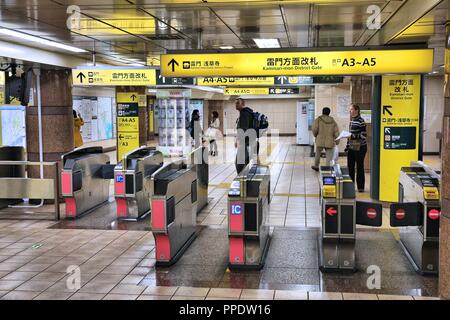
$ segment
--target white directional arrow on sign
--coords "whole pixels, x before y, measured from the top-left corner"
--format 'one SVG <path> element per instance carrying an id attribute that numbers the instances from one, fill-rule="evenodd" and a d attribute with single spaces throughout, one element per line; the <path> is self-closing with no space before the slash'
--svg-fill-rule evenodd
<path id="1" fill-rule="evenodd" d="M 384 130 L 386 135 L 387 132 L 387 134 L 391 134 L 390 129 L 391 128 L 385 128 Z"/>

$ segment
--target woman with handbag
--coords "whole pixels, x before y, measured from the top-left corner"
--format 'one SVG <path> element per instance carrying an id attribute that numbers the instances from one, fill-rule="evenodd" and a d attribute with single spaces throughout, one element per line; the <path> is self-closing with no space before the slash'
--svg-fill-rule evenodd
<path id="1" fill-rule="evenodd" d="M 212 116 L 212 120 L 208 129 L 208 133 L 210 145 L 210 155 L 215 156 L 217 156 L 218 152 L 217 141 L 215 141 L 219 138 L 220 134 L 220 124 L 219 115 L 217 111 L 213 111 Z"/>
<path id="2" fill-rule="evenodd" d="M 351 136 L 348 140 L 346 149 L 347 153 L 347 161 L 350 177 L 355 183 L 355 164 L 356 166 L 356 183 L 359 192 L 364 192 L 365 186 L 365 180 L 364 161 L 367 150 L 367 137 L 366 124 L 360 113 L 360 107 L 353 103 L 350 108 L 350 122 L 349 129 Z"/>

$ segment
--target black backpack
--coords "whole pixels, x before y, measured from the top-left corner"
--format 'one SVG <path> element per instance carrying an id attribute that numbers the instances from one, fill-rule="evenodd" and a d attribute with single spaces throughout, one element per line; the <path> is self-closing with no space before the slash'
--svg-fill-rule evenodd
<path id="1" fill-rule="evenodd" d="M 262 133 L 266 130 L 267 130 L 269 126 L 268 117 L 265 115 L 261 113 L 257 112 L 253 112 L 252 114 L 253 118 L 253 129 L 255 129 L 257 133 L 257 137 L 259 138 Z"/>

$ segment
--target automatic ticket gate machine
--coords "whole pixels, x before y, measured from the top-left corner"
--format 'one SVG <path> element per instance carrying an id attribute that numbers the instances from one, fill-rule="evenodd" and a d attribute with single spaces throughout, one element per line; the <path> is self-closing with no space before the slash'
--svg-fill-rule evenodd
<path id="1" fill-rule="evenodd" d="M 270 229 L 267 223 L 270 200 L 270 170 L 269 166 L 257 164 L 251 161 L 234 180 L 231 184 L 228 194 L 228 224 L 229 246 L 229 269 L 261 269 L 264 265 L 270 242 Z"/>
<path id="2" fill-rule="evenodd" d="M 207 147 L 199 147 L 192 152 L 190 158 L 191 162 L 194 166 L 194 170 L 196 171 L 197 175 L 197 214 L 208 204 L 208 194 L 209 174 L 209 170 L 208 155 L 209 151 Z"/>
<path id="3" fill-rule="evenodd" d="M 146 147 L 141 147 L 125 155 L 122 161 L 117 164 L 114 170 L 115 197 L 117 206 L 117 218 L 125 220 L 137 220 L 145 216 L 150 213 L 150 199 L 153 194 L 153 182 L 151 179 L 152 174 L 162 167 L 164 161 L 162 153 L 154 148 Z"/>
<path id="4" fill-rule="evenodd" d="M 327 272 L 338 271 L 343 272 L 347 271 L 352 272 L 356 272 L 355 256 L 356 224 L 378 227 L 382 225 L 382 205 L 378 203 L 356 201 L 355 186 L 348 173 L 348 168 L 336 165 L 331 167 L 325 166 L 320 166 L 320 198 L 321 204 L 322 226 L 319 242 L 319 267 L 322 272 Z"/>
<path id="5" fill-rule="evenodd" d="M 399 203 L 391 204 L 390 211 L 390 224 L 394 227 L 402 227 L 400 230 L 400 242 L 409 259 L 416 271 L 422 274 L 437 274 L 439 262 L 439 230 L 441 207 L 439 188 L 441 178 L 440 174 L 429 167 L 419 160 L 418 162 L 412 162 L 410 166 L 401 168 L 399 182 Z"/>
<path id="6" fill-rule="evenodd" d="M 108 202 L 110 179 L 113 179 L 113 175 L 114 165 L 110 164 L 109 156 L 104 153 L 102 147 L 90 147 L 77 149 L 62 156 L 63 168 L 61 174 L 61 191 L 66 204 L 66 218 L 77 218 L 94 210 Z"/>
<path id="7" fill-rule="evenodd" d="M 198 200 L 197 183 L 197 175 L 196 166 L 192 162 L 193 155 L 199 149 L 195 149 L 191 155 L 190 163 L 184 160 L 176 161 L 165 165 L 156 171 L 152 176 L 152 180 L 154 184 L 154 193 L 151 198 L 152 204 L 152 212 L 151 221 L 152 231 L 155 238 L 156 248 L 156 267 L 166 267 L 170 266 L 176 262 L 195 239 L 197 235 L 196 221 Z"/>

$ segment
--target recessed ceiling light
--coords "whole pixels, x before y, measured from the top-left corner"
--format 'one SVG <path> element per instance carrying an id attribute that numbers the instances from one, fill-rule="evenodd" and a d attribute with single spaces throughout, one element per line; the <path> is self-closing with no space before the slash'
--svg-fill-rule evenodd
<path id="1" fill-rule="evenodd" d="M 232 46 L 220 46 L 220 49 L 225 50 L 230 50 L 235 48 Z"/>
<path id="2" fill-rule="evenodd" d="M 278 39 L 253 39 L 253 40 L 259 48 L 279 48 L 281 47 Z"/>
<path id="3" fill-rule="evenodd" d="M 14 37 L 19 38 L 23 40 L 30 41 L 42 44 L 43 45 L 54 47 L 68 51 L 78 53 L 82 53 L 87 52 L 86 50 L 67 45 L 57 42 L 38 37 L 28 34 L 4 28 L 0 28 L 0 34 L 4 34 L 5 35 Z"/>

